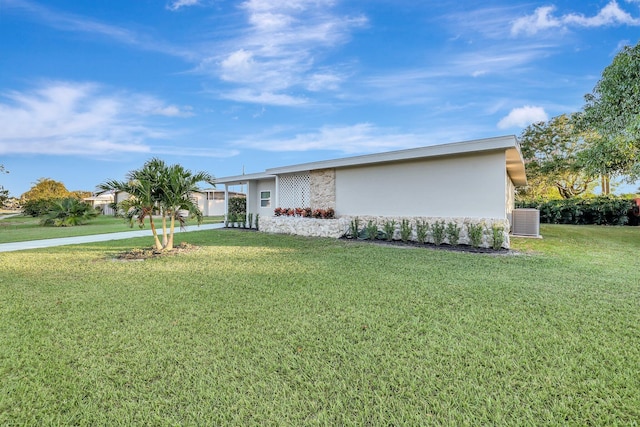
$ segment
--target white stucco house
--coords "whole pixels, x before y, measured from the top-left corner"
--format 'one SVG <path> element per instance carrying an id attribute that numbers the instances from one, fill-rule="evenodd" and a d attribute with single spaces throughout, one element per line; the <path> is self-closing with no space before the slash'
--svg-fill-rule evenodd
<path id="1" fill-rule="evenodd" d="M 247 212 L 259 214 L 261 231 L 316 235 L 343 235 L 350 219 L 356 217 L 365 221 L 374 218 L 379 221 L 385 219 L 420 218 L 430 221 L 482 222 L 488 224 L 500 222 L 508 233 L 512 210 L 514 206 L 515 188 L 526 185 L 525 167 L 516 136 L 503 136 L 492 138 L 428 146 L 417 148 L 272 168 L 259 173 L 218 178 L 215 183 L 225 186 L 225 193 L 239 185 L 246 186 Z M 329 231 L 325 222 L 321 230 L 309 230 L 310 219 L 294 221 L 289 218 L 273 217 L 276 207 L 291 208 L 334 209 L 336 217 L 341 220 Z"/>
<path id="2" fill-rule="evenodd" d="M 104 215 L 113 215 L 114 212 L 111 205 L 114 201 L 115 197 L 114 192 L 110 191 L 103 193 L 94 195 L 90 197 L 83 198 L 83 201 L 89 204 L 93 207 L 100 210 Z"/>
<path id="3" fill-rule="evenodd" d="M 199 192 L 196 192 L 191 194 L 192 199 L 196 202 L 199 208 L 202 212 L 203 216 L 223 216 L 227 212 L 226 203 L 227 198 L 240 197 L 245 197 L 245 194 L 240 192 L 226 191 L 220 190 L 209 188 L 211 189 L 204 189 Z"/>
<path id="4" fill-rule="evenodd" d="M 226 197 L 245 197 L 245 193 L 240 192 L 219 190 L 212 188 L 204 189 L 198 192 L 191 193 L 191 197 L 194 202 L 196 202 L 204 217 L 205 216 L 223 216 L 227 211 Z M 109 192 L 111 198 L 110 202 L 120 203 L 129 198 L 131 196 L 127 193 L 122 191 L 116 192 Z M 109 214 L 115 213 L 109 208 Z"/>

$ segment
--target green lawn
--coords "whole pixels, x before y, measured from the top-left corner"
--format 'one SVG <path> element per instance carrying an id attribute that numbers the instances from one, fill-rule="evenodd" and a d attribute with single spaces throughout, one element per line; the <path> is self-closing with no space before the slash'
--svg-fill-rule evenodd
<path id="1" fill-rule="evenodd" d="M 229 230 L 204 231 L 177 235 L 175 239 L 198 245 L 198 251 L 144 261 L 122 262 L 113 260 L 115 253 L 152 244 L 145 238 L 0 254 L 0 425 L 630 425 L 640 421 L 640 277 L 638 270 L 640 227 L 542 226 L 543 240 L 513 239 L 512 246 L 520 255 L 484 255 L 381 246 L 326 239 L 314 239 Z"/>
<path id="2" fill-rule="evenodd" d="M 41 239 L 68 237 L 127 231 L 140 229 L 135 223 L 133 228 L 129 228 L 129 223 L 122 218 L 116 218 L 112 216 L 100 216 L 85 225 L 73 227 L 44 227 L 40 225 L 40 219 L 27 216 L 17 216 L 9 218 L 0 219 L 0 243 L 8 243 Z M 203 224 L 221 222 L 223 218 L 221 215 L 217 217 L 203 217 Z M 190 220 L 187 225 L 197 225 L 196 220 Z M 144 226 L 149 229 L 148 221 Z M 162 226 L 159 221 L 157 227 Z"/>

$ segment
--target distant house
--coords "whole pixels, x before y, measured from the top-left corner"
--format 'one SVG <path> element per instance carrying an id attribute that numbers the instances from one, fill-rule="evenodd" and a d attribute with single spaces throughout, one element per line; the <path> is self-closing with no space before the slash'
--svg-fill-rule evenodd
<path id="1" fill-rule="evenodd" d="M 99 194 L 89 197 L 83 199 L 83 201 L 89 204 L 93 207 L 100 210 L 104 215 L 113 215 L 114 211 L 111 205 L 114 201 L 114 192 L 109 191 L 104 193 Z"/>
<path id="2" fill-rule="evenodd" d="M 192 193 L 192 198 L 198 205 L 204 216 L 224 216 L 227 210 L 225 201 L 227 197 L 231 198 L 236 197 L 245 197 L 245 194 L 240 192 L 226 192 L 222 190 L 210 189 L 205 189 L 199 192 Z"/>
<path id="3" fill-rule="evenodd" d="M 199 192 L 195 192 L 191 194 L 192 200 L 196 202 L 204 217 L 205 216 L 220 216 L 225 215 L 226 209 L 225 197 L 245 197 L 245 194 L 240 192 L 226 192 L 222 190 L 210 189 L 205 189 Z M 120 191 L 111 194 L 112 202 L 119 203 L 129 198 L 129 194 L 125 192 Z M 113 215 L 113 210 L 109 212 Z"/>
<path id="4" fill-rule="evenodd" d="M 514 135 L 423 147 L 411 149 L 272 168 L 259 173 L 219 178 L 215 182 L 225 186 L 225 192 L 237 185 L 246 186 L 247 211 L 260 216 L 260 228 L 264 231 L 276 231 L 280 228 L 296 234 L 296 229 L 289 224 L 283 226 L 273 221 L 274 208 L 289 208 L 334 209 L 336 217 L 344 219 L 335 231 L 319 233 L 323 235 L 336 235 L 344 232 L 345 223 L 352 217 L 384 219 L 425 218 L 431 221 L 473 221 L 487 223 L 502 222 L 508 230 L 514 205 L 515 188 L 526 185 L 525 167 L 517 140 Z M 300 234 L 314 234 L 305 228 Z"/>

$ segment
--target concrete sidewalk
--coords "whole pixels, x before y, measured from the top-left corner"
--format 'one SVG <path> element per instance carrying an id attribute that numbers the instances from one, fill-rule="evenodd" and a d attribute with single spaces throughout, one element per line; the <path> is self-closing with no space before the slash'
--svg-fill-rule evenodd
<path id="1" fill-rule="evenodd" d="M 118 240 L 140 237 L 152 236 L 151 229 L 142 230 L 102 234 L 72 237 L 38 240 L 0 244 L 0 252 L 6 252 L 59 246 Z M 219 229 L 224 227 L 223 223 L 217 224 L 206 224 L 198 226 L 187 226 L 185 231 L 175 228 L 175 233 Z"/>

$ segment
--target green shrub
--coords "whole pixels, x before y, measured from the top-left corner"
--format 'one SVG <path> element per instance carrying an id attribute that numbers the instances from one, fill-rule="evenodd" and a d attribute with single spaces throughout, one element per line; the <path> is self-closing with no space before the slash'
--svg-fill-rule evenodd
<path id="1" fill-rule="evenodd" d="M 429 223 L 423 220 L 420 220 L 416 222 L 416 231 L 417 239 L 419 243 L 426 243 L 429 229 Z"/>
<path id="2" fill-rule="evenodd" d="M 470 244 L 475 248 L 479 248 L 482 242 L 483 230 L 483 226 L 480 224 L 468 223 L 467 228 Z"/>
<path id="3" fill-rule="evenodd" d="M 391 241 L 393 239 L 395 231 L 396 225 L 396 224 L 395 220 L 388 220 L 384 222 L 383 227 L 383 231 L 385 238 L 387 241 Z"/>
<path id="4" fill-rule="evenodd" d="M 372 220 L 369 220 L 365 228 L 367 237 L 367 239 L 372 240 L 376 239 L 378 236 L 378 228 L 376 222 Z"/>
<path id="5" fill-rule="evenodd" d="M 445 231 L 445 222 L 443 221 L 436 221 L 431 227 L 433 240 L 435 245 L 440 245 L 444 241 Z"/>
<path id="6" fill-rule="evenodd" d="M 238 214 L 245 213 L 246 211 L 246 198 L 244 197 L 230 197 L 228 203 L 228 212 L 229 214 L 233 213 Z"/>
<path id="7" fill-rule="evenodd" d="M 632 200 L 630 199 L 611 196 L 600 196 L 598 197 L 581 199 L 577 198 L 557 200 L 547 200 L 523 201 L 517 202 L 516 207 L 521 208 L 534 208 L 540 210 L 540 219 L 541 223 L 563 224 L 586 225 L 585 224 L 608 225 L 623 225 L 628 223 L 628 213 L 632 206 Z"/>
<path id="8" fill-rule="evenodd" d="M 347 237 L 351 238 L 356 239 L 359 237 L 360 231 L 360 221 L 358 217 L 353 217 L 350 222 L 348 233 Z"/>
<path id="9" fill-rule="evenodd" d="M 247 216 L 247 225 L 249 229 L 253 228 L 253 213 L 249 213 Z"/>
<path id="10" fill-rule="evenodd" d="M 400 232 L 401 240 L 405 243 L 407 243 L 411 237 L 412 232 L 412 228 L 409 220 L 407 219 L 402 219 L 400 226 Z"/>
<path id="11" fill-rule="evenodd" d="M 459 226 L 454 222 L 450 222 L 446 225 L 445 234 L 450 245 L 455 246 L 457 246 L 459 241 L 460 230 L 461 230 Z"/>
<path id="12" fill-rule="evenodd" d="M 71 197 L 56 201 L 52 206 L 50 210 L 43 218 L 41 222 L 42 225 L 60 227 L 75 226 L 85 224 L 90 220 L 100 215 L 92 206 L 75 198 Z"/>
<path id="13" fill-rule="evenodd" d="M 23 207 L 23 211 L 24 215 L 28 216 L 37 217 L 47 214 L 60 199 L 38 199 L 34 200 L 30 200 L 24 203 Z"/>
<path id="14" fill-rule="evenodd" d="M 492 237 L 492 246 L 494 250 L 499 250 L 504 242 L 504 227 L 500 225 L 496 224 L 493 224 L 491 229 Z"/>

